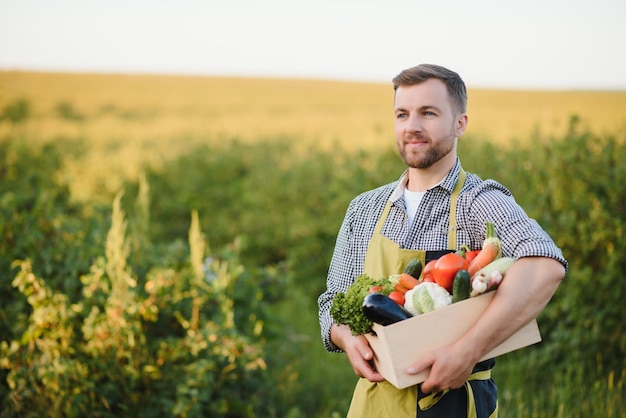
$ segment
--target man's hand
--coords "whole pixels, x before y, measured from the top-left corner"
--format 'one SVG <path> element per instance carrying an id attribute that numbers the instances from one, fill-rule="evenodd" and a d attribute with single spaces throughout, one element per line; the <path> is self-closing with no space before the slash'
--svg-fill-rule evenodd
<path id="1" fill-rule="evenodd" d="M 452 345 L 431 352 L 423 356 L 412 365 L 407 371 L 408 374 L 417 374 L 427 369 L 431 369 L 427 378 L 421 385 L 421 390 L 425 393 L 436 392 L 448 389 L 455 389 L 461 387 L 469 377 L 474 366 L 472 361 L 468 362 L 468 353 L 460 351 L 458 346 Z"/>
<path id="2" fill-rule="evenodd" d="M 331 338 L 334 343 L 345 352 L 354 371 L 357 376 L 368 379 L 371 382 L 380 382 L 385 380 L 383 376 L 378 373 L 372 366 L 371 361 L 373 358 L 373 353 L 366 338 L 362 335 L 358 336 L 353 336 L 349 328 L 344 325 L 339 326 L 333 325 L 331 329 Z"/>

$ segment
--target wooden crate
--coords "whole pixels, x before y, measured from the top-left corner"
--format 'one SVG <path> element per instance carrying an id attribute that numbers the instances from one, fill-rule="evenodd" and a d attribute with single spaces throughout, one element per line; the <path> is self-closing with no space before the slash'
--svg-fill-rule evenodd
<path id="1" fill-rule="evenodd" d="M 417 375 L 409 375 L 404 371 L 421 356 L 434 349 L 448 345 L 459 339 L 478 319 L 493 298 L 496 292 L 492 291 L 482 295 L 452 304 L 443 308 L 386 326 L 375 324 L 372 328 L 376 334 L 367 334 L 366 336 L 374 352 L 374 362 L 378 371 L 391 383 L 399 389 L 405 388 L 422 382 L 428 377 L 429 369 Z M 485 355 L 481 360 L 494 357 L 540 342 L 541 338 L 536 320 L 532 320 L 504 342 Z"/>

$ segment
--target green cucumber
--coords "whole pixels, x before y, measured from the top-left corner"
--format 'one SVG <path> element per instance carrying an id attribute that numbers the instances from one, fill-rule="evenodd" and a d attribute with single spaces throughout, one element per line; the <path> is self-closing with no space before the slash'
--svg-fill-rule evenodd
<path id="1" fill-rule="evenodd" d="M 470 294 L 471 282 L 468 270 L 459 270 L 456 274 L 453 281 L 453 285 L 452 302 L 453 303 L 469 298 Z"/>
<path id="2" fill-rule="evenodd" d="M 419 279 L 420 276 L 422 271 L 422 265 L 421 261 L 417 258 L 414 258 L 409 261 L 404 270 L 404 273 L 408 274 L 417 279 Z"/>

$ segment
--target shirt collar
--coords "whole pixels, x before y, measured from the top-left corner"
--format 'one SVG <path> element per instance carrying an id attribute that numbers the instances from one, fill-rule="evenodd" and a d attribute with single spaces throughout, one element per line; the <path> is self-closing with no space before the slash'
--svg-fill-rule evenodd
<path id="1" fill-rule="evenodd" d="M 460 159 L 457 157 L 455 164 L 441 182 L 432 188 L 440 187 L 447 191 L 447 192 L 451 193 L 458 180 L 458 178 L 461 168 Z M 401 176 L 394 190 L 390 196 L 389 201 L 393 203 L 397 202 L 401 198 L 403 197 L 404 190 L 408 181 L 408 169 L 406 169 Z"/>

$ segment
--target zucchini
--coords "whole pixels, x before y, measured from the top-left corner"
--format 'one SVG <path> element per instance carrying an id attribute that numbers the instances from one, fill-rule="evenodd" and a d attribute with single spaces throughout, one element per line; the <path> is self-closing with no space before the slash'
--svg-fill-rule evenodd
<path id="1" fill-rule="evenodd" d="M 469 272 L 466 270 L 459 270 L 455 275 L 453 282 L 452 303 L 458 302 L 462 300 L 468 299 L 470 297 L 471 283 Z"/>
<path id="2" fill-rule="evenodd" d="M 378 293 L 368 294 L 364 299 L 362 309 L 365 316 L 371 321 L 385 326 L 412 317 L 412 314 L 406 309 L 395 302 L 386 295 Z"/>
<path id="3" fill-rule="evenodd" d="M 415 258 L 408 262 L 404 270 L 404 273 L 408 274 L 417 279 L 419 279 L 420 276 L 422 271 L 422 264 L 420 260 L 421 259 Z"/>
<path id="4" fill-rule="evenodd" d="M 494 271 L 499 271 L 503 276 L 506 272 L 512 265 L 517 259 L 510 257 L 501 257 L 491 262 L 484 267 L 476 273 L 474 277 L 480 276 L 489 277 Z"/>

